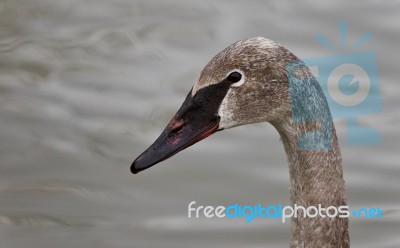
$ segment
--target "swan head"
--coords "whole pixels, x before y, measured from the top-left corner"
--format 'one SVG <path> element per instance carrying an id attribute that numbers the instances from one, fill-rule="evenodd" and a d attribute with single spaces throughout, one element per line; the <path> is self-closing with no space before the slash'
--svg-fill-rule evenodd
<path id="1" fill-rule="evenodd" d="M 198 91 L 204 88 L 214 86 L 226 81 L 231 81 L 228 89 L 218 108 L 218 115 L 220 119 L 219 126 L 219 130 L 226 129 L 247 124 L 261 122 L 269 122 L 280 119 L 290 107 L 288 103 L 288 94 L 287 73 L 286 66 L 288 62 L 299 60 L 294 55 L 285 48 L 274 41 L 261 37 L 256 37 L 239 41 L 231 45 L 216 55 L 205 67 L 202 71 L 198 81 L 194 86 L 192 90 L 192 96 L 195 96 Z"/>
<path id="2" fill-rule="evenodd" d="M 215 56 L 203 69 L 198 80 L 189 93 L 181 107 L 156 141 L 147 149 L 132 163 L 131 170 L 135 174 L 172 156 L 182 150 L 207 137 L 217 131 L 251 123 L 262 122 L 274 122 L 285 116 L 291 110 L 288 98 L 288 88 L 286 66 L 288 61 L 299 60 L 293 54 L 280 45 L 268 39 L 261 37 L 256 37 L 236 42 L 229 46 Z"/>

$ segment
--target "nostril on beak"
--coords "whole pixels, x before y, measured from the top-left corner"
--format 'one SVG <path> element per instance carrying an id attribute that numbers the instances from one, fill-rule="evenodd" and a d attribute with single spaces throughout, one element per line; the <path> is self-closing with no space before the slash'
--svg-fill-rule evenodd
<path id="1" fill-rule="evenodd" d="M 172 128 L 170 132 L 170 133 L 169 137 L 171 135 L 175 135 L 181 133 L 188 124 L 186 121 L 177 121 L 176 123 L 175 121 L 171 127 Z"/>

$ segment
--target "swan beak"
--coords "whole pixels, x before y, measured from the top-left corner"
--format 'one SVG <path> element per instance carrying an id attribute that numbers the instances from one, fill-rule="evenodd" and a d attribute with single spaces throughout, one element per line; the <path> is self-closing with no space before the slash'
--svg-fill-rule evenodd
<path id="1" fill-rule="evenodd" d="M 161 134 L 154 143 L 141 154 L 131 165 L 131 172 L 135 174 L 152 166 L 172 156 L 190 146 L 209 136 L 218 130 L 219 124 L 219 117 L 213 107 L 208 107 L 208 105 L 203 105 L 203 101 L 194 100 L 190 91 L 181 107 Z"/>

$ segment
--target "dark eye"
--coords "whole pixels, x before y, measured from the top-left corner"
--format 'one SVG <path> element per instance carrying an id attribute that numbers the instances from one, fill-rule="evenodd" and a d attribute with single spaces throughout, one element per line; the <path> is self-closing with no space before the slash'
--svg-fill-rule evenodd
<path id="1" fill-rule="evenodd" d="M 236 71 L 235 71 L 231 73 L 230 73 L 227 78 L 227 80 L 233 83 L 239 82 L 240 81 L 242 77 L 241 73 L 240 73 Z"/>

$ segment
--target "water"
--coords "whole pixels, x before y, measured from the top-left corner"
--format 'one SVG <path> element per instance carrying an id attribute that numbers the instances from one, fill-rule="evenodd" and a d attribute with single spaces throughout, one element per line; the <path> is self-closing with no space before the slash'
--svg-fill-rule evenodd
<path id="1" fill-rule="evenodd" d="M 284 152 L 277 133 L 270 125 L 262 124 L 237 128 L 219 133 L 139 175 L 131 175 L 129 167 L 134 158 L 152 143 L 181 104 L 203 67 L 213 55 L 234 41 L 247 37 L 262 35 L 278 41 L 302 58 L 324 56 L 332 52 L 314 41 L 315 33 L 322 33 L 335 44 L 340 44 L 337 24 L 341 19 L 349 22 L 348 43 L 353 44 L 367 31 L 371 31 L 375 38 L 361 48 L 377 52 L 383 107 L 383 113 L 363 117 L 361 122 L 378 129 L 382 136 L 382 144 L 374 147 L 347 146 L 344 138 L 346 130 L 344 120 L 335 120 L 340 135 L 349 205 L 353 207 L 380 207 L 386 212 L 383 219 L 350 219 L 351 242 L 353 247 L 400 247 L 398 232 L 400 225 L 399 139 L 398 84 L 398 12 L 400 4 L 394 2 L 363 1 L 362 5 L 345 1 L 315 4 L 311 1 L 284 2 L 274 1 L 185 1 L 82 0 L 54 1 L 2 0 L 0 6 L 0 248 L 37 247 L 265 247 L 289 247 L 289 225 L 271 220 L 256 220 L 247 225 L 243 219 L 187 219 L 187 204 L 193 200 L 205 205 L 251 204 L 260 203 L 267 204 L 288 203 L 288 170 Z"/>

